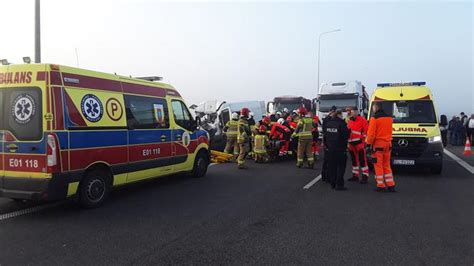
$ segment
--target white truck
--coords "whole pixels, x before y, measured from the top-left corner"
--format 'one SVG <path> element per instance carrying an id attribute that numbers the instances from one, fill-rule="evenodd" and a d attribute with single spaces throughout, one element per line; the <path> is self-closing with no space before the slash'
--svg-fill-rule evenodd
<path id="1" fill-rule="evenodd" d="M 321 84 L 316 100 L 316 106 L 317 114 L 321 120 L 326 117 L 332 106 L 342 110 L 346 109 L 348 107 L 356 107 L 362 116 L 367 117 L 369 102 L 369 97 L 364 87 L 360 81 L 346 81 L 348 82 L 326 83 Z"/>

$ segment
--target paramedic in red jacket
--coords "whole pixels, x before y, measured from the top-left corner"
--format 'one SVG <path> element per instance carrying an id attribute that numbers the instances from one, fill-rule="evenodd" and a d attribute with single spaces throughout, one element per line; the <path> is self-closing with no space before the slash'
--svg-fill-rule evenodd
<path id="1" fill-rule="evenodd" d="M 282 141 L 282 144 L 279 153 L 280 156 L 284 156 L 288 154 L 289 142 L 289 141 L 291 137 L 291 131 L 288 127 L 284 125 L 285 119 L 281 118 L 279 118 L 277 122 L 272 125 L 272 128 L 270 134 L 270 139 L 274 140 L 278 140 Z"/>
<path id="2" fill-rule="evenodd" d="M 365 139 L 367 135 L 368 127 L 368 122 L 364 117 L 360 116 L 358 110 L 354 107 L 349 107 L 350 111 L 349 116 L 347 121 L 350 132 L 348 143 L 348 148 L 351 156 L 352 162 L 352 178 L 348 179 L 348 181 L 354 181 L 359 182 L 360 172 L 362 170 L 362 177 L 360 180 L 360 184 L 366 184 L 369 176 L 369 172 L 365 148 Z"/>

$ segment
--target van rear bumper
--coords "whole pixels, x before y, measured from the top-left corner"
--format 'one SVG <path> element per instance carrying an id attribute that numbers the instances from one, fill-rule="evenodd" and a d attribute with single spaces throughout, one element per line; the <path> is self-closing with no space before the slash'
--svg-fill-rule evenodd
<path id="1" fill-rule="evenodd" d="M 0 197 L 38 201 L 57 200 L 66 198 L 68 183 L 67 178 L 56 176 L 54 174 L 52 178 L 28 178 L 7 176 L 0 178 Z"/>

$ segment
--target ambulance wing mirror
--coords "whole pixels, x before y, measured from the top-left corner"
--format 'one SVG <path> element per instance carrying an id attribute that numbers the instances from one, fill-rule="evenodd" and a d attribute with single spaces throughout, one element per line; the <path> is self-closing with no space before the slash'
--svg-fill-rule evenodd
<path id="1" fill-rule="evenodd" d="M 194 131 L 201 127 L 201 118 L 199 116 L 195 116 L 197 117 L 192 121 L 191 130 L 192 131 Z"/>

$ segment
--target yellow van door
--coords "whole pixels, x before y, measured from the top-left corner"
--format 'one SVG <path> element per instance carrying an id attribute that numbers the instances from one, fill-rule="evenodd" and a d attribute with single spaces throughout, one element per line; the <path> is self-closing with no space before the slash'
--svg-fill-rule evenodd
<path id="1" fill-rule="evenodd" d="M 176 171 L 186 171 L 191 169 L 193 165 L 193 160 L 189 160 L 190 153 L 189 149 L 193 136 L 192 128 L 194 122 L 190 113 L 185 104 L 180 100 L 176 99 L 172 99 L 171 102 L 173 116 L 174 122 L 175 120 L 173 131 L 173 152 L 175 157 L 176 163 L 174 167 Z"/>
<path id="2" fill-rule="evenodd" d="M 3 131 L 2 138 L 2 146 L 3 169 L 6 176 L 12 175 L 16 178 L 20 175 L 31 175 L 45 172 L 46 166 L 46 141 L 43 132 L 43 117 L 42 90 L 37 87 L 16 88 L 2 89 L 2 100 L 0 116 L 2 121 L 0 127 Z"/>
<path id="3" fill-rule="evenodd" d="M 47 176 L 46 171 L 46 141 L 43 132 L 43 113 L 47 110 L 47 106 L 42 102 L 46 97 L 44 88 L 45 84 L 46 74 L 44 65 L 36 64 L 38 65 L 16 65 L 0 66 L 0 178 L 0 189 L 13 191 L 17 190 L 23 186 L 20 179 L 34 177 L 42 177 Z"/>
<path id="4" fill-rule="evenodd" d="M 169 119 L 167 103 L 165 99 L 145 96 L 125 95 L 125 104 L 127 112 L 127 117 L 129 153 L 129 171 L 127 181 L 128 182 L 164 175 L 173 172 L 174 157 L 172 155 L 172 136 Z"/>

